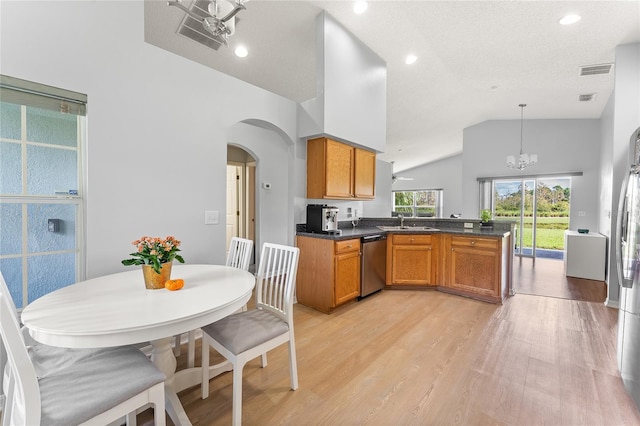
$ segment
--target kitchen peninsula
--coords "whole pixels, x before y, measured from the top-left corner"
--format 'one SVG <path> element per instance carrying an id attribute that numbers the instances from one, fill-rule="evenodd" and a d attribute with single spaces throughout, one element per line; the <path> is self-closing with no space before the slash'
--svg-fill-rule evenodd
<path id="1" fill-rule="evenodd" d="M 385 289 L 415 289 L 436 290 L 493 303 L 501 303 L 512 291 L 513 238 L 514 222 L 495 222 L 492 227 L 483 227 L 478 219 L 406 218 L 402 224 L 399 218 L 361 218 L 356 228 L 349 222 L 340 222 L 340 234 L 332 234 L 307 232 L 304 224 L 296 226 L 296 246 L 301 249 L 297 279 L 296 297 L 299 303 L 329 314 L 338 307 L 359 298 L 361 238 L 373 235 L 387 234 Z"/>

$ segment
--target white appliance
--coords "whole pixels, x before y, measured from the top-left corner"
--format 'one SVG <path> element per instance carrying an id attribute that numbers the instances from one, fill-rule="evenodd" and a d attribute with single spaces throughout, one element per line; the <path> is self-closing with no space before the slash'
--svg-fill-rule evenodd
<path id="1" fill-rule="evenodd" d="M 640 127 L 631 136 L 630 161 L 629 172 L 624 181 L 620 198 L 617 227 L 617 263 L 618 277 L 621 287 L 618 326 L 617 353 L 617 363 L 625 386 L 640 409 Z"/>
<path id="2" fill-rule="evenodd" d="M 564 231 L 565 251 L 564 255 L 565 275 L 585 279 L 605 281 L 606 256 L 606 237 L 598 233 L 582 233 L 570 230 Z"/>

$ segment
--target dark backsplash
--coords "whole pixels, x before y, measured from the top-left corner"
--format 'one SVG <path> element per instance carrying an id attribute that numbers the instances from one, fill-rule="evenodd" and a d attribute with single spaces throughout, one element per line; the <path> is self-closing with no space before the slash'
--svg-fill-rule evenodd
<path id="1" fill-rule="evenodd" d="M 464 229 L 464 223 L 474 223 L 474 229 L 480 228 L 480 219 L 436 218 L 418 218 L 410 217 L 404 219 L 404 226 L 427 226 L 442 229 Z M 392 218 L 362 218 L 358 219 L 357 227 L 368 228 L 379 226 L 393 226 L 400 225 L 400 219 L 394 217 Z M 497 231 L 512 231 L 512 228 L 517 222 L 513 220 L 499 221 L 493 221 L 493 229 Z M 339 221 L 339 229 L 352 228 L 353 224 L 351 220 Z M 296 224 L 296 232 L 306 232 L 306 224 Z"/>

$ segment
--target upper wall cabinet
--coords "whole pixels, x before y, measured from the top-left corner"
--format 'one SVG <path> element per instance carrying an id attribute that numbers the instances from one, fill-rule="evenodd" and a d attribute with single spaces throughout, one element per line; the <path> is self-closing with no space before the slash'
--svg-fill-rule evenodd
<path id="1" fill-rule="evenodd" d="M 358 148 L 326 138 L 316 138 L 308 140 L 307 147 L 307 198 L 328 199 L 374 199 L 375 191 L 375 165 L 376 153 Z"/>

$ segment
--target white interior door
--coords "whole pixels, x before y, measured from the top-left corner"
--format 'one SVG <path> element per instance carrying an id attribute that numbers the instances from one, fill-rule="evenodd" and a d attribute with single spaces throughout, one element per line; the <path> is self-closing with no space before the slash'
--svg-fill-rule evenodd
<path id="1" fill-rule="evenodd" d="M 233 165 L 227 165 L 227 188 L 226 195 L 227 193 L 226 212 L 226 240 L 227 256 L 228 254 L 228 249 L 230 244 L 231 238 L 238 235 L 238 179 L 237 166 Z"/>
<path id="2" fill-rule="evenodd" d="M 247 165 L 247 207 L 246 211 L 247 223 L 247 234 L 246 238 L 253 240 L 255 243 L 255 210 L 256 212 L 255 203 L 255 186 L 256 178 L 255 180 L 256 170 L 255 163 Z"/>

